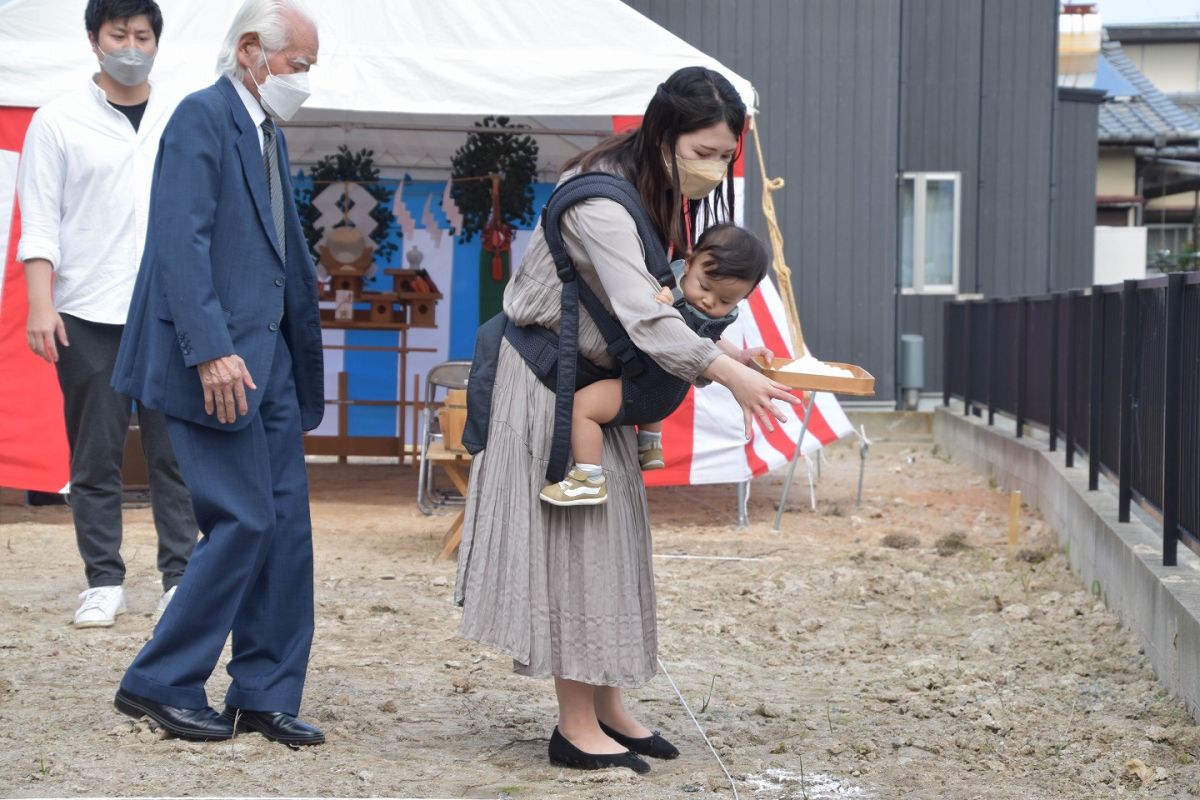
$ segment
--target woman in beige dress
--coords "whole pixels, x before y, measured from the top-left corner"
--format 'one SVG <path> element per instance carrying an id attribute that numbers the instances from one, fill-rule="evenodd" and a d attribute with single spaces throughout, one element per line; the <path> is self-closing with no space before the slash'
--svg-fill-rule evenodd
<path id="1" fill-rule="evenodd" d="M 622 701 L 622 689 L 642 687 L 656 672 L 656 615 L 649 516 L 633 428 L 605 429 L 604 459 L 609 499 L 605 505 L 565 508 L 540 502 L 552 436 L 555 397 L 506 341 L 501 344 L 486 447 L 472 465 L 455 598 L 464 607 L 460 635 L 510 654 L 519 675 L 553 679 L 560 715 L 549 746 L 552 764 L 582 768 L 621 766 L 645 773 L 650 767 L 638 755 L 667 758 L 679 755 L 675 748 L 632 716 Z M 665 246 L 680 256 L 691 249 L 693 230 L 687 218 L 729 219 L 734 185 L 727 169 L 736 153 L 747 109 L 730 83 L 715 71 L 694 67 L 680 70 L 659 86 L 639 129 L 609 139 L 567 164 L 564 178 L 578 171 L 604 170 L 625 177 L 636 189 Z M 720 352 L 711 340 L 698 337 L 673 307 L 656 302 L 660 286 L 648 270 L 633 218 L 615 201 L 591 198 L 565 212 L 560 230 L 579 273 L 626 329 L 635 345 L 671 374 L 690 382 L 716 381 L 729 388 L 743 409 L 747 437 L 752 416 L 769 428 L 786 415 L 773 401 L 796 402 L 785 388 Z M 540 325 L 556 331 L 561 313 L 561 284 L 540 227 L 504 297 L 504 311 L 516 325 Z M 612 367 L 602 336 L 585 311 L 580 310 L 579 351 L 601 367 Z"/>

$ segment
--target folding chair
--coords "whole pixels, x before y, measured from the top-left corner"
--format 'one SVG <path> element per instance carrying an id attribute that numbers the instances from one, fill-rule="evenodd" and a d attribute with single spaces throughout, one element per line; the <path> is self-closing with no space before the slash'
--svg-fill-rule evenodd
<path id="1" fill-rule="evenodd" d="M 471 362 L 464 360 L 442 362 L 430 370 L 425 379 L 425 388 L 421 420 L 420 457 L 418 476 L 417 503 L 419 510 L 426 515 L 431 515 L 434 508 L 466 502 L 459 494 L 449 494 L 436 487 L 431 462 L 426 457 L 431 444 L 442 437 L 437 412 L 438 394 L 440 389 L 443 396 L 446 390 L 466 388 Z"/>

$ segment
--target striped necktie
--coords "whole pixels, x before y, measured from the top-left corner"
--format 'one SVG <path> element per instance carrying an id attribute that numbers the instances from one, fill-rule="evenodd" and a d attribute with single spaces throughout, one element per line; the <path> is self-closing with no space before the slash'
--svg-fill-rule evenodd
<path id="1" fill-rule="evenodd" d="M 264 166 L 268 185 L 272 217 L 281 255 L 286 263 L 286 249 L 284 211 L 275 127 L 273 122 L 269 117 L 260 124 L 264 135 L 263 152 Z"/>

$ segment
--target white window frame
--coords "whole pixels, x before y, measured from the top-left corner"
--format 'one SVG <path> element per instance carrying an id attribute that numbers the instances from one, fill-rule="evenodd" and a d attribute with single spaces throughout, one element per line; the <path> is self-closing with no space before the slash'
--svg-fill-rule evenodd
<path id="1" fill-rule="evenodd" d="M 913 279 L 911 287 L 901 287 L 901 293 L 907 295 L 957 295 L 960 277 L 961 220 L 961 172 L 906 172 L 902 174 L 902 181 L 913 180 L 913 216 L 912 259 Z M 925 257 L 925 208 L 927 184 L 929 180 L 952 181 L 954 189 L 952 284 L 926 284 L 924 280 Z M 902 269 L 898 261 L 897 270 Z"/>

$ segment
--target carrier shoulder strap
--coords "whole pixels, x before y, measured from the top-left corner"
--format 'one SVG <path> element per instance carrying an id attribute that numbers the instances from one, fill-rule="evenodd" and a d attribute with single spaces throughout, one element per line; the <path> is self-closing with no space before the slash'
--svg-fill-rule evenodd
<path id="1" fill-rule="evenodd" d="M 554 429 L 546 476 L 549 481 L 563 480 L 568 468 L 578 349 L 579 304 L 581 299 L 608 344 L 608 351 L 619 363 L 623 377 L 643 367 L 624 328 L 604 308 L 600 300 L 578 276 L 576 268 L 567 251 L 560 228 L 563 214 L 578 203 L 595 198 L 609 199 L 620 204 L 633 219 L 645 253 L 647 269 L 661 284 L 669 284 L 673 279 L 665 250 L 634 186 L 625 179 L 603 172 L 588 172 L 572 177 L 555 190 L 543 211 L 541 220 L 546 242 L 563 285 L 562 292 Z"/>

